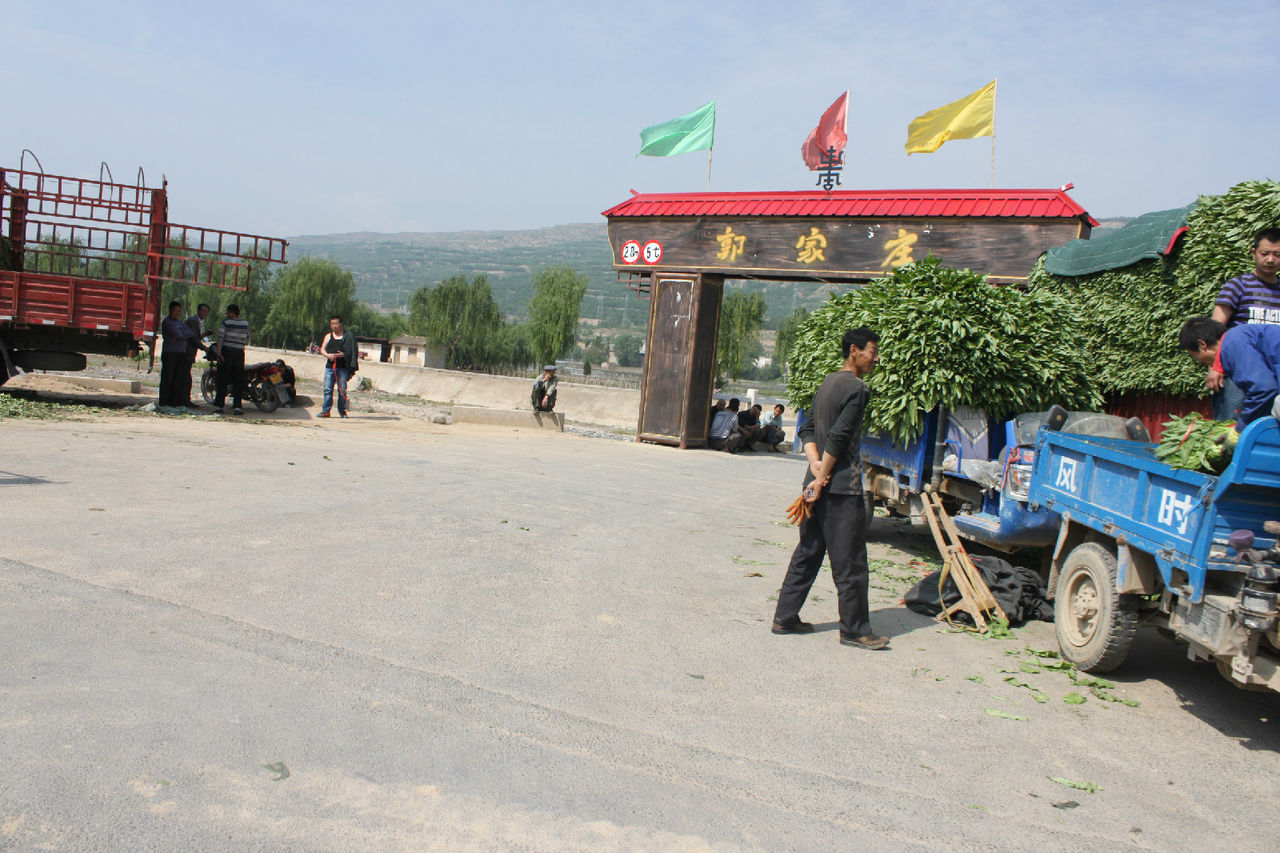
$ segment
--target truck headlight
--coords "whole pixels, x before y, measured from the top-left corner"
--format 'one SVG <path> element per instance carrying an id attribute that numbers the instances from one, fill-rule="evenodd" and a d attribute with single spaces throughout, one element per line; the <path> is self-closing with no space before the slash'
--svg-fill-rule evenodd
<path id="1" fill-rule="evenodd" d="M 1026 500 L 1029 495 L 1029 487 L 1033 467 L 1025 465 L 1011 465 L 1008 469 L 1008 475 L 1006 481 L 1006 490 L 1010 496 L 1017 500 Z"/>

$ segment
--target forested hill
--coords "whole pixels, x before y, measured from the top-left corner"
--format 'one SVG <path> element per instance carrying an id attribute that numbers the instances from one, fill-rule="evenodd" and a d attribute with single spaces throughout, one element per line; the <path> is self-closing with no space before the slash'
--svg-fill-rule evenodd
<path id="1" fill-rule="evenodd" d="M 581 310 L 582 318 L 599 319 L 604 326 L 644 325 L 648 305 L 615 279 L 604 221 L 596 224 L 575 224 L 520 231 L 478 231 L 427 233 L 355 233 L 290 237 L 289 258 L 310 255 L 330 259 L 350 269 L 357 283 L 359 300 L 388 311 L 404 307 L 413 291 L 455 275 L 486 274 L 503 313 L 523 318 L 532 289 L 532 276 L 543 268 L 567 264 L 590 279 Z M 760 290 L 765 294 L 770 328 L 797 307 L 812 309 L 824 303 L 833 287 L 826 285 L 797 286 L 787 282 L 735 282 L 748 290 Z M 1104 220 L 1100 227 L 1117 227 L 1123 220 Z"/>
<path id="2" fill-rule="evenodd" d="M 356 233 L 289 237 L 291 259 L 309 255 L 330 259 L 350 269 L 357 284 L 358 299 L 388 311 L 405 306 L 413 291 L 455 275 L 486 274 L 502 311 L 523 316 L 532 288 L 532 276 L 542 268 L 566 264 L 589 277 L 588 293 L 583 303 L 583 316 L 596 317 L 601 309 L 613 309 L 620 315 L 625 305 L 630 320 L 642 322 L 645 310 L 617 279 L 611 268 L 611 256 L 604 221 L 597 224 L 576 224 L 521 231 L 474 231 L 443 233 Z"/>

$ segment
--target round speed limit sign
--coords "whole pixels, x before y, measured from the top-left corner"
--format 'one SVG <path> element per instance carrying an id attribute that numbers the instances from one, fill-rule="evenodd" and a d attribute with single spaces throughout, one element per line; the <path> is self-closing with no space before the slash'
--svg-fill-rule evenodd
<path id="1" fill-rule="evenodd" d="M 641 251 L 641 247 L 638 241 L 630 240 L 623 244 L 621 251 L 621 258 L 624 264 L 635 264 L 640 259 Z"/>
<path id="2" fill-rule="evenodd" d="M 660 242 L 651 240 L 645 243 L 643 247 L 643 258 L 645 263 L 651 265 L 657 264 L 661 260 L 663 252 L 663 248 Z"/>

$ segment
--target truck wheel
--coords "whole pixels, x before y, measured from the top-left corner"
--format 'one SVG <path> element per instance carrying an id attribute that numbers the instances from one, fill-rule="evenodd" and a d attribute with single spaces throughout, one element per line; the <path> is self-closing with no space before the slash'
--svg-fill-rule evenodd
<path id="1" fill-rule="evenodd" d="M 1059 575 L 1055 600 L 1055 627 L 1062 657 L 1086 672 L 1109 672 L 1123 662 L 1136 635 L 1140 614 L 1135 597 L 1117 593 L 1117 561 L 1109 551 L 1097 543 L 1085 543 L 1074 549 L 1068 556 Z"/>
<path id="2" fill-rule="evenodd" d="M 273 383 L 269 381 L 258 381 L 251 386 L 251 392 L 256 406 L 265 413 L 272 413 L 279 407 L 280 401 Z"/>
<path id="3" fill-rule="evenodd" d="M 868 532 L 874 517 L 874 512 L 876 504 L 876 500 L 874 495 L 864 489 L 863 497 L 865 513 L 864 517 L 863 530 L 864 534 Z"/>
<path id="4" fill-rule="evenodd" d="M 211 370 L 206 369 L 202 374 L 200 384 L 201 395 L 207 404 L 214 405 L 216 398 L 216 383 L 215 378 Z"/>

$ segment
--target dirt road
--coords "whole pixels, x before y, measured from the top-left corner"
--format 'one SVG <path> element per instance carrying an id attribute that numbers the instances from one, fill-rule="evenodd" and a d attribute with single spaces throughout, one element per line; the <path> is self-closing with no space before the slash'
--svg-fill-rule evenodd
<path id="1" fill-rule="evenodd" d="M 1086 687 L 1042 667 L 1033 650 L 1053 649 L 1052 625 L 1036 624 L 1000 641 L 953 633 L 895 603 L 934 555 L 924 535 L 884 518 L 873 522 L 873 625 L 893 638 L 891 652 L 873 653 L 838 646 L 831 578 L 824 572 L 804 615 L 820 626 L 811 637 L 770 635 L 773 599 L 796 534 L 781 521 L 803 473 L 796 456 L 736 456 L 532 431 L 438 425 L 389 413 L 361 412 L 347 421 L 243 421 L 95 412 L 70 421 L 0 420 L 0 637 L 0 849 L 117 850 L 725 849 L 866 850 L 1272 850 L 1280 823 L 1274 804 L 1280 761 L 1280 696 L 1239 692 L 1149 630 L 1110 687 Z"/>

